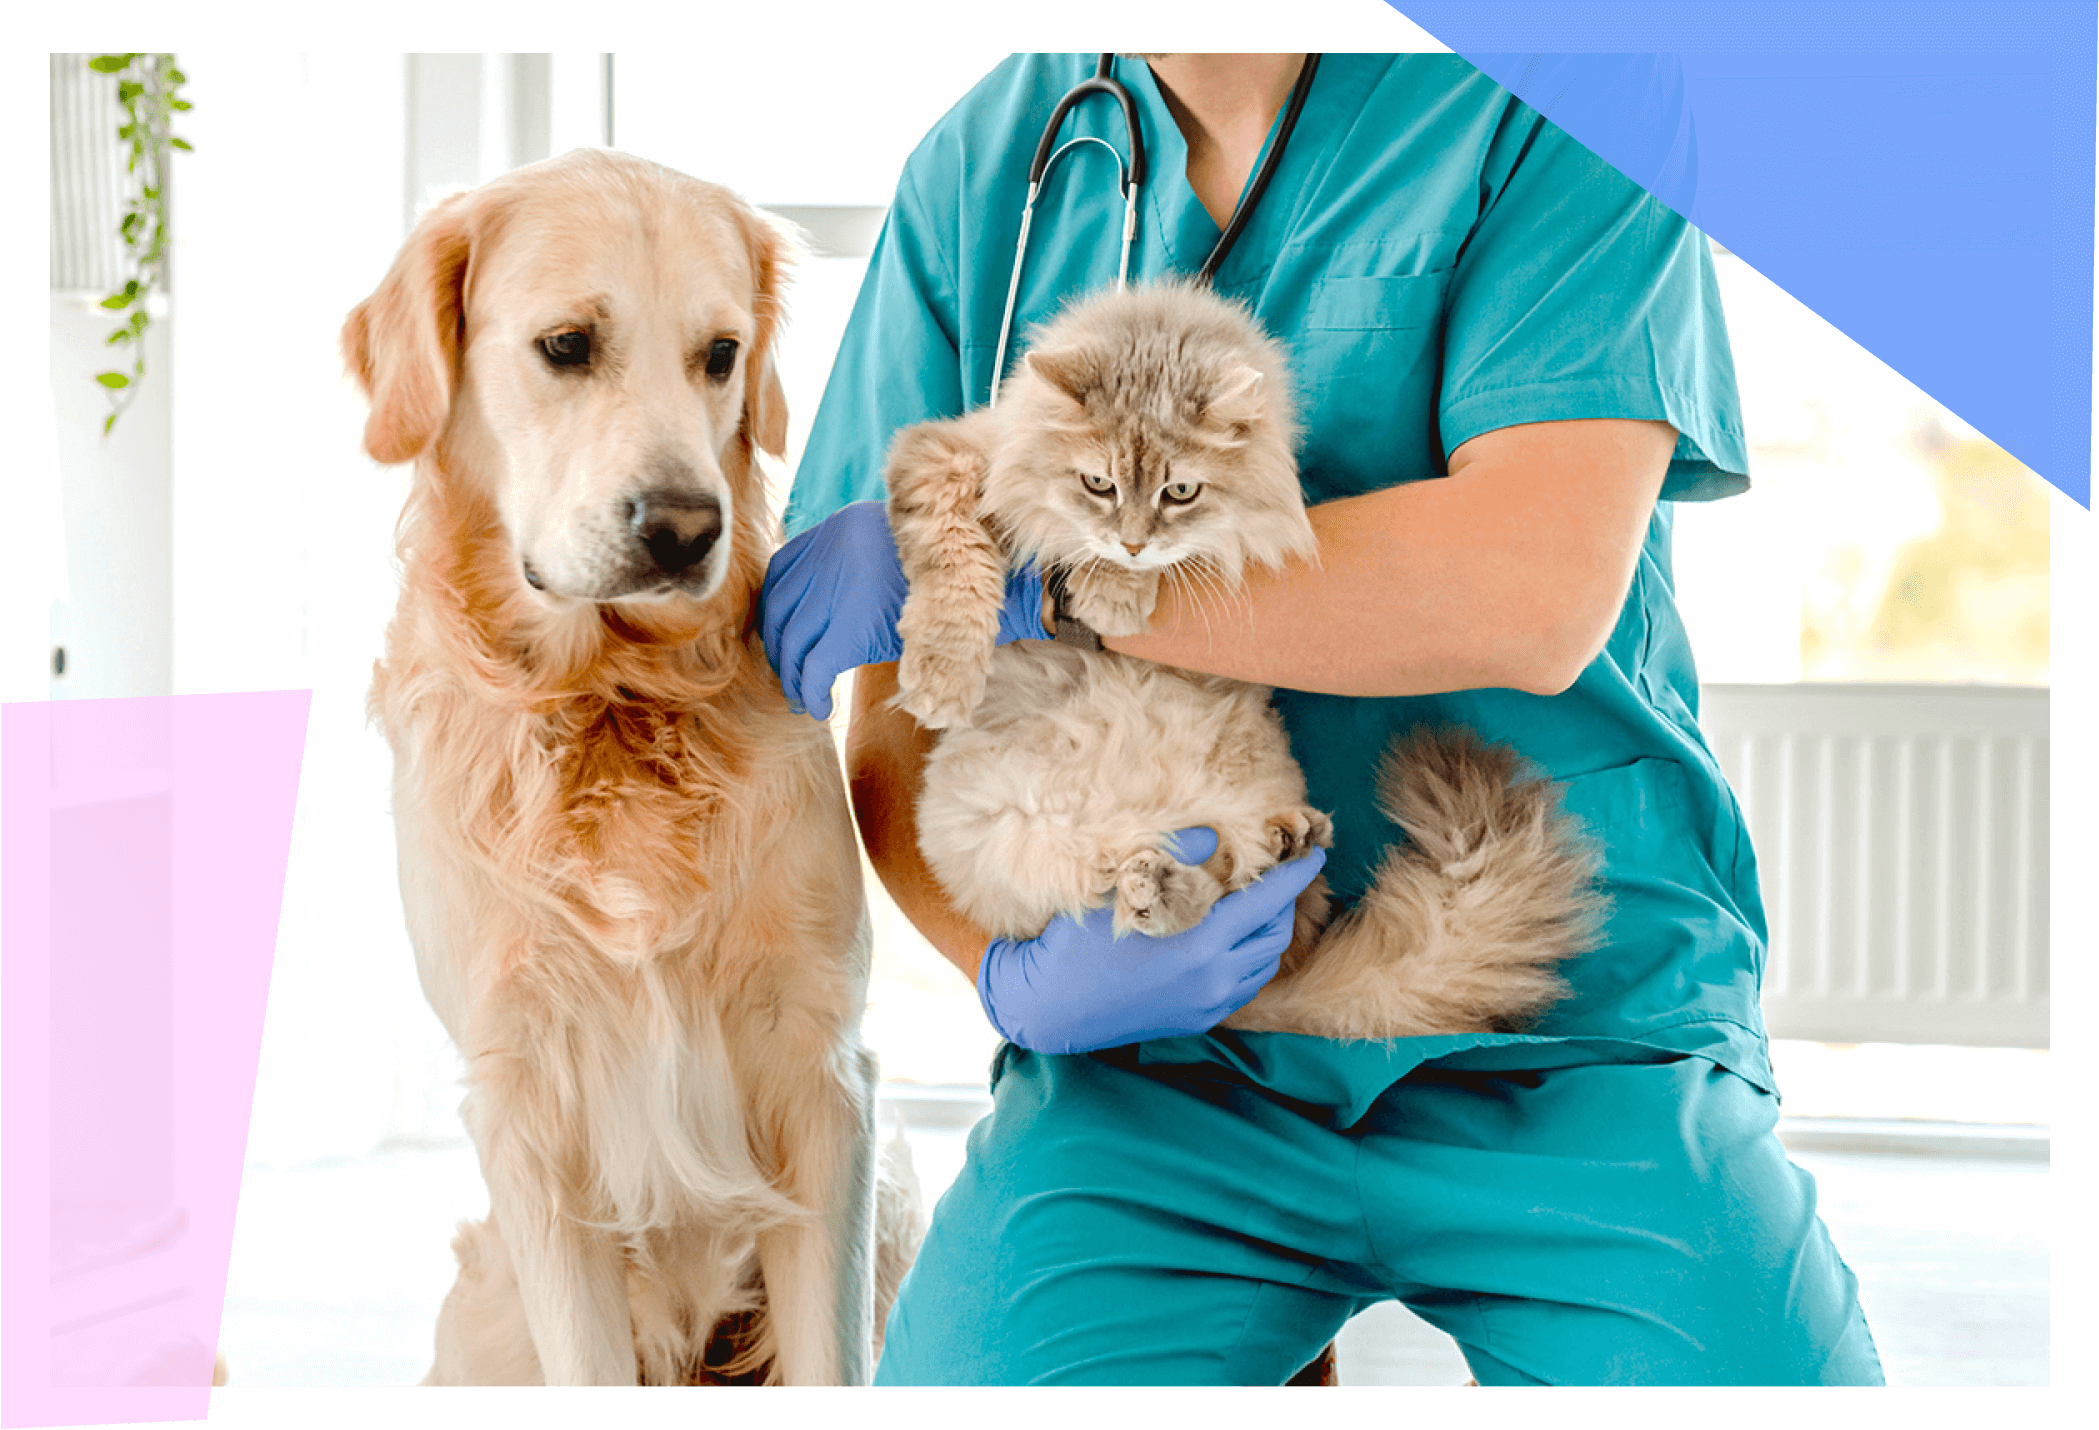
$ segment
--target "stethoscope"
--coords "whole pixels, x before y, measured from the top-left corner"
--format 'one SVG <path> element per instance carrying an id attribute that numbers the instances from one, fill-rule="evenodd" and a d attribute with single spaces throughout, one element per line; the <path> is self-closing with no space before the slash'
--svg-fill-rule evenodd
<path id="1" fill-rule="evenodd" d="M 997 402 L 1035 204 L 1048 171 L 1069 151 L 1082 144 L 1099 144 L 1114 157 L 1125 208 L 1115 289 L 1127 287 L 1127 272 L 1136 229 L 1139 194 L 1148 173 L 1136 102 L 1128 90 L 1112 76 L 1113 53 L 1100 54 L 1095 74 L 1076 85 L 1057 103 L 1042 133 L 1033 158 L 1004 311 L 991 386 L 991 406 Z M 1288 98 L 1275 139 L 1194 280 L 1207 286 L 1226 259 L 1252 215 L 1277 166 L 1307 98 L 1321 56 L 1308 53 Z M 1128 163 L 1107 139 L 1079 135 L 1057 146 L 1057 135 L 1071 109 L 1093 94 L 1108 94 L 1118 102 L 1124 117 L 1131 150 Z"/>

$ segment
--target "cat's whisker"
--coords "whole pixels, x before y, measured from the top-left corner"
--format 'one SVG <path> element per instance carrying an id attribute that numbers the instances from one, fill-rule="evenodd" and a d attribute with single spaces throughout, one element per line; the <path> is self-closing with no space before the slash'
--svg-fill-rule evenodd
<path id="1" fill-rule="evenodd" d="M 1220 617 L 1229 617 L 1235 614 L 1251 619 L 1251 603 L 1243 582 L 1229 582 L 1213 561 L 1203 560 L 1189 563 L 1185 569 L 1196 595 L 1208 632 L 1211 607 L 1208 598 L 1214 598 Z"/>
<path id="2" fill-rule="evenodd" d="M 1186 592 L 1190 603 L 1202 618 L 1207 642 L 1215 646 L 1215 628 L 1211 618 L 1212 598 L 1212 583 L 1206 569 L 1206 563 L 1191 563 L 1186 569 L 1182 587 Z"/>
<path id="3" fill-rule="evenodd" d="M 1250 618 L 1251 612 L 1243 588 L 1227 580 L 1214 562 L 1204 562 L 1194 571 L 1201 592 L 1206 599 L 1203 607 L 1207 627 L 1213 608 L 1220 621 L 1229 624 L 1234 616 Z"/>
<path id="4" fill-rule="evenodd" d="M 1171 589 L 1177 603 L 1192 610 L 1202 618 L 1207 645 L 1214 647 L 1215 637 L 1210 623 L 1206 604 L 1201 599 L 1200 578 L 1194 562 L 1167 570 L 1162 581 L 1162 589 Z"/>

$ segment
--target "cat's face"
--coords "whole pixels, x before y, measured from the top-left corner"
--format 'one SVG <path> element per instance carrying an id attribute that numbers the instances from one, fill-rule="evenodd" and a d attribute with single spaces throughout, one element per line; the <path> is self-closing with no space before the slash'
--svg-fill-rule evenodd
<path id="1" fill-rule="evenodd" d="M 1309 554 L 1313 544 L 1291 451 L 1294 436 L 1280 356 L 1243 314 L 1204 292 L 1142 289 L 1093 301 L 1048 332 L 1002 399 L 1001 447 L 986 487 L 986 502 L 1017 550 L 1047 563 L 1075 568 L 1100 563 L 1147 573 L 1197 565 L 1236 582 L 1248 561 L 1273 566 L 1292 554 Z"/>
<path id="2" fill-rule="evenodd" d="M 1151 393 L 1147 411 L 1096 398 L 1093 416 L 1051 442 L 1066 469 L 1060 476 L 1048 472 L 1044 497 L 1068 524 L 1072 549 L 1065 553 L 1138 570 L 1159 570 L 1197 557 L 1236 566 L 1230 554 L 1243 544 L 1239 529 L 1249 493 L 1267 476 L 1258 462 L 1245 462 L 1246 429 L 1260 414 L 1258 371 L 1242 365 L 1205 395 L 1168 389 Z M 1083 401 L 1073 401 L 1073 418 L 1088 413 Z"/>

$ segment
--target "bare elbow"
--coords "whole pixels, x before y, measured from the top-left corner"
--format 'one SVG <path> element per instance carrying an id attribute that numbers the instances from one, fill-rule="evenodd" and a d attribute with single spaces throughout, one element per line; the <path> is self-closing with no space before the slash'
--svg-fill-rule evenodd
<path id="1" fill-rule="evenodd" d="M 1541 662 L 1517 672 L 1515 678 L 1508 682 L 1509 687 L 1530 695 L 1550 697 L 1562 694 L 1574 684 L 1585 666 L 1567 662 L 1547 664 Z"/>
<path id="2" fill-rule="evenodd" d="M 1510 688 L 1541 697 L 1557 696 L 1572 687 L 1605 647 L 1616 613 L 1599 620 L 1586 612 L 1562 611 L 1554 618 L 1542 623 L 1534 639 L 1526 644 L 1508 682 Z"/>

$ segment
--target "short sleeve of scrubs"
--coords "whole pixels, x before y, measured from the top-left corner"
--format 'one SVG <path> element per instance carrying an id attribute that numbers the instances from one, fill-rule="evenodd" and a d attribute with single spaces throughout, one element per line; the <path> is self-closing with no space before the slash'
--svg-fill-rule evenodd
<path id="1" fill-rule="evenodd" d="M 867 433 L 960 415 L 967 407 L 961 385 L 958 338 L 952 327 L 957 298 L 948 259 L 938 248 L 939 227 L 928 215 L 907 172 L 883 224 L 792 489 L 784 520 L 791 535 L 852 502 L 883 497 L 882 445 L 867 441 Z"/>
<path id="2" fill-rule="evenodd" d="M 1666 420 L 1680 433 L 1662 493 L 1665 499 L 1700 500 L 1732 495 L 1748 487 L 1748 467 L 1732 367 L 1709 244 L 1680 217 L 1530 108 L 1511 103 L 1487 151 L 1480 181 L 1485 208 L 1460 252 L 1448 293 L 1438 415 L 1444 455 L 1487 431 L 1524 423 L 1595 418 Z"/>

